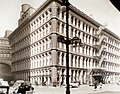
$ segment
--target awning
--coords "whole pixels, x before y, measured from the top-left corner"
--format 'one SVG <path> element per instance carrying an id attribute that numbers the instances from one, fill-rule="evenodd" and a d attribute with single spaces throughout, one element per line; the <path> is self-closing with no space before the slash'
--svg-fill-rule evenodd
<path id="1" fill-rule="evenodd" d="M 102 74 L 94 74 L 93 77 L 102 77 Z"/>

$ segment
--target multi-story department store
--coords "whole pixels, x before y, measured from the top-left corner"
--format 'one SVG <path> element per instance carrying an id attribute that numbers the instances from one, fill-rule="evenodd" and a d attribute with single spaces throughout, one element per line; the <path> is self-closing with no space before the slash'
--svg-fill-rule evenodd
<path id="1" fill-rule="evenodd" d="M 33 85 L 36 81 L 40 85 L 42 85 L 45 81 L 47 85 L 51 85 L 54 83 L 61 83 L 65 84 L 66 82 L 66 45 L 57 41 L 57 38 L 59 35 L 66 36 L 66 16 L 65 18 L 66 13 L 61 11 L 61 6 L 62 4 L 60 0 L 48 0 L 45 2 L 36 10 L 29 5 L 27 4 L 23 4 L 22 7 L 21 16 L 17 23 L 19 23 L 18 27 L 9 37 L 11 43 L 12 51 L 12 71 L 15 75 L 15 80 L 20 79 L 26 80 L 30 80 Z M 72 5 L 70 5 L 69 8 L 69 37 L 72 38 L 76 36 L 80 38 L 84 44 L 84 46 L 82 47 L 74 47 L 70 44 L 69 51 L 69 64 L 70 68 L 69 72 L 70 76 L 70 82 L 77 81 L 78 81 L 82 84 L 88 84 L 86 83 L 93 81 L 92 76 L 95 74 L 101 74 L 104 82 L 108 83 L 106 82 L 114 83 L 120 79 L 120 38 L 115 34 L 109 30 L 105 28 L 100 24 L 88 16 Z"/>

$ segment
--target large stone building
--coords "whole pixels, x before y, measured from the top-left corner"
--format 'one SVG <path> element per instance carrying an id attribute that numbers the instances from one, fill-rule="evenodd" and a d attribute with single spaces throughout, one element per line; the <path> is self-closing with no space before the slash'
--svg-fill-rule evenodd
<path id="1" fill-rule="evenodd" d="M 13 80 L 13 76 L 11 70 L 11 47 L 9 42 L 8 37 L 11 32 L 12 31 L 7 30 L 4 37 L 0 37 L 0 78 L 4 79 L 2 80 L 7 80 L 8 81 Z"/>
<path id="2" fill-rule="evenodd" d="M 20 79 L 26 80 L 30 80 L 33 85 L 37 81 L 39 85 L 43 85 L 45 81 L 47 85 L 51 85 L 55 83 L 60 84 L 61 81 L 63 85 L 64 84 L 66 83 L 66 48 L 65 44 L 58 42 L 57 39 L 59 35 L 66 36 L 66 13 L 61 11 L 61 7 L 62 3 L 60 0 L 47 0 L 46 2 L 36 10 L 29 5 L 27 4 L 22 5 L 21 17 L 20 18 L 18 22 L 19 24 L 18 28 L 9 36 L 10 41 L 12 49 L 12 72 L 13 72 L 15 76 L 15 80 Z M 105 28 L 100 24 L 88 16 L 72 5 L 70 5 L 69 8 L 69 37 L 72 38 L 76 36 L 80 38 L 84 44 L 84 46 L 82 47 L 74 47 L 70 44 L 69 59 L 70 71 L 69 69 L 70 77 L 70 82 L 77 81 L 78 81 L 82 84 L 87 84 L 87 83 L 92 81 L 93 80 L 93 76 L 98 73 L 102 75 L 102 80 L 105 82 L 109 82 L 113 83 L 119 80 L 120 78 L 120 38 L 109 30 Z"/>

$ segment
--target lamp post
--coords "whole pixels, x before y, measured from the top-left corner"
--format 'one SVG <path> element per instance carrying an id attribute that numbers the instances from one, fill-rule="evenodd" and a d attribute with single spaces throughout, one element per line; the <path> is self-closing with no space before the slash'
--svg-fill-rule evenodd
<path id="1" fill-rule="evenodd" d="M 66 89 L 66 94 L 70 94 L 69 81 L 69 46 L 70 42 L 69 37 L 69 21 L 68 23 L 69 15 L 69 1 L 67 0 L 62 0 L 63 6 L 62 7 L 64 11 L 65 13 L 66 11 L 66 38 L 65 42 L 66 46 L 66 86 L 67 84 Z"/>
<path id="2" fill-rule="evenodd" d="M 58 42 L 65 43 L 66 45 L 66 86 L 67 84 L 66 89 L 66 94 L 70 94 L 69 80 L 69 44 L 73 44 L 75 46 L 83 46 L 82 42 L 81 44 L 81 39 L 77 38 L 79 37 L 74 37 L 73 39 L 69 39 L 69 20 L 68 22 L 69 18 L 69 6 L 70 4 L 68 0 L 62 0 L 63 5 L 61 9 L 62 9 L 62 11 L 66 12 L 66 37 L 65 37 L 61 35 L 58 36 Z"/>
<path id="3" fill-rule="evenodd" d="M 69 81 L 69 24 L 68 20 L 69 16 L 69 7 L 68 9 L 69 4 L 68 0 L 66 0 L 66 86 L 67 84 L 66 89 L 66 94 L 70 94 Z"/>

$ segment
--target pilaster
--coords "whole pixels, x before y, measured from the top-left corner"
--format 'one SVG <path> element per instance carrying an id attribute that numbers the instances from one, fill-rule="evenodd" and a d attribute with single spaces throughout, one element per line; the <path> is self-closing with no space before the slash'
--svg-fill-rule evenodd
<path id="1" fill-rule="evenodd" d="M 58 57 L 56 47 L 57 49 L 57 35 L 53 33 L 51 36 L 51 44 L 52 52 L 51 50 L 52 60 L 52 74 L 51 78 L 52 76 L 52 81 L 53 85 L 56 85 L 57 81 L 57 70 L 56 66 L 58 61 L 57 60 Z"/>
<path id="2" fill-rule="evenodd" d="M 55 1 L 54 3 L 53 1 L 52 5 L 51 9 L 52 7 L 52 17 L 57 17 L 58 16 L 57 13 L 57 9 L 58 7 Z"/>

